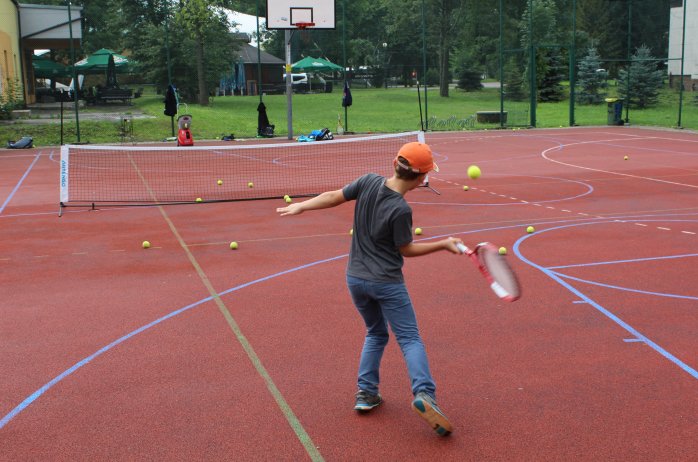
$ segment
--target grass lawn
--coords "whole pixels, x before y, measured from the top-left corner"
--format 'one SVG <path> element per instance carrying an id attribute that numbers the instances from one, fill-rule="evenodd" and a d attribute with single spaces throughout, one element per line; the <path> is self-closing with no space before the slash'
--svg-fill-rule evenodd
<path id="1" fill-rule="evenodd" d="M 293 94 L 293 128 L 295 137 L 325 127 L 336 133 L 338 116 L 341 116 L 348 130 L 359 133 L 376 133 L 420 130 L 420 116 L 417 96 L 421 96 L 423 116 L 440 120 L 453 119 L 458 120 L 467 119 L 478 111 L 499 111 L 499 89 L 490 88 L 468 93 L 452 89 L 449 98 L 439 98 L 437 89 L 430 88 L 428 94 L 418 95 L 416 88 L 352 89 L 353 104 L 348 110 L 348 125 L 344 119 L 344 109 L 341 105 L 342 93 L 336 89 L 333 93 Z M 191 104 L 180 107 L 180 115 L 187 113 L 193 116 L 192 131 L 195 140 L 216 139 L 232 133 L 238 138 L 247 138 L 256 136 L 259 96 L 219 96 L 207 107 Z M 161 141 L 172 134 L 170 118 L 164 115 L 163 95 L 147 94 L 134 100 L 132 106 L 110 107 L 111 111 L 133 118 L 134 141 Z M 121 121 L 117 116 L 108 121 L 103 109 L 98 106 L 79 110 L 81 141 L 93 143 L 117 143 L 121 141 L 120 131 Z M 60 125 L 55 115 L 52 119 L 34 119 L 27 122 L 0 123 L 0 140 L 15 140 L 26 135 L 33 136 L 36 146 L 60 144 Z M 677 91 L 665 89 L 661 94 L 659 103 L 654 107 L 642 110 L 631 109 L 629 115 L 630 123 L 637 125 L 677 127 L 679 101 Z M 537 108 L 537 127 L 569 127 L 569 102 L 558 103 L 538 103 Z M 270 122 L 276 126 L 275 134 L 279 137 L 287 137 L 287 104 L 285 95 L 267 95 L 263 98 Z M 607 121 L 606 105 L 575 105 L 575 124 L 580 125 L 605 125 Z M 698 129 L 698 106 L 695 93 L 685 92 L 684 96 L 682 122 L 683 128 Z M 64 143 L 77 141 L 75 118 L 73 111 L 65 111 Z M 527 124 L 529 115 L 524 111 L 517 122 L 515 108 L 526 104 L 519 103 L 505 106 L 505 110 L 511 111 L 509 122 Z M 498 124 L 485 124 L 471 123 L 468 128 L 499 128 Z M 431 128 L 443 127 L 432 121 Z"/>

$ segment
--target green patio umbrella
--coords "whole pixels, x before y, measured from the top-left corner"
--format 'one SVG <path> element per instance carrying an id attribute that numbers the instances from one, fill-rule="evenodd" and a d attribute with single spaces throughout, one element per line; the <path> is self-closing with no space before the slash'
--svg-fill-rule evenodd
<path id="1" fill-rule="evenodd" d="M 132 63 L 124 56 L 118 54 L 111 50 L 102 48 L 86 58 L 75 63 L 76 70 L 81 74 L 91 74 L 106 73 L 108 66 L 110 54 L 113 57 L 115 69 L 121 71 L 128 70 Z"/>
<path id="2" fill-rule="evenodd" d="M 35 78 L 54 79 L 60 77 L 66 77 L 71 75 L 70 67 L 65 66 L 58 62 L 52 60 L 48 57 L 44 55 L 40 56 L 34 55 L 32 58 L 32 66 Z"/>
<path id="3" fill-rule="evenodd" d="M 324 72 L 343 71 L 342 67 L 327 60 L 320 58 L 306 57 L 292 65 L 292 72 Z"/>

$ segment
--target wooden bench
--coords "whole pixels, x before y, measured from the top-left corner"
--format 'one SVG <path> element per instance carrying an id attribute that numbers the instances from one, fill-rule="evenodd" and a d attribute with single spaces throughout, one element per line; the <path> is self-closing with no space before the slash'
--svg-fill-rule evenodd
<path id="1" fill-rule="evenodd" d="M 100 102 L 119 101 L 130 104 L 133 97 L 133 90 L 127 89 L 111 88 L 113 89 L 103 89 L 98 92 L 96 96 L 96 102 Z"/>
<path id="2" fill-rule="evenodd" d="M 501 111 L 478 111 L 476 113 L 477 123 L 492 123 L 490 124 L 498 123 L 496 124 L 502 123 L 506 124 L 507 120 L 507 111 L 499 112 Z M 500 113 L 503 119 L 504 120 L 500 120 Z"/>

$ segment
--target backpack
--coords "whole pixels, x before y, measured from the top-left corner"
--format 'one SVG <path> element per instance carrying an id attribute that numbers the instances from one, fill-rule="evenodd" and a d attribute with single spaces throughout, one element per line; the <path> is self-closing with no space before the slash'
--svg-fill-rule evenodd
<path id="1" fill-rule="evenodd" d="M 8 140 L 7 148 L 12 149 L 29 149 L 33 147 L 33 138 L 29 136 L 24 136 L 20 140 L 13 142 Z"/>

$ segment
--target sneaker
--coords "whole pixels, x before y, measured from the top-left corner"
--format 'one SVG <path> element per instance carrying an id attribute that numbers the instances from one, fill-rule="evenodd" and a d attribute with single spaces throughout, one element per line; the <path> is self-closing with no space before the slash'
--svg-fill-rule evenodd
<path id="1" fill-rule="evenodd" d="M 431 397 L 426 392 L 418 392 L 415 396 L 415 398 L 412 403 L 412 408 L 441 436 L 446 436 L 451 433 L 453 429 L 447 417 L 442 412 Z"/>
<path id="2" fill-rule="evenodd" d="M 364 390 L 360 390 L 356 393 L 356 397 L 354 409 L 361 412 L 366 412 L 371 410 L 376 407 L 382 403 L 382 397 L 378 394 L 372 394 Z"/>

